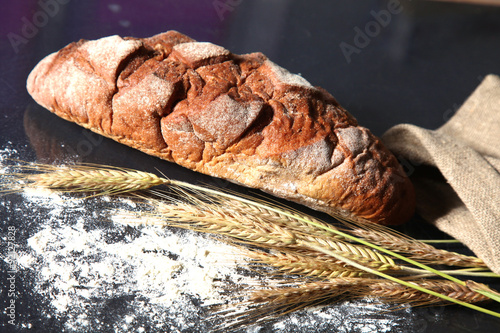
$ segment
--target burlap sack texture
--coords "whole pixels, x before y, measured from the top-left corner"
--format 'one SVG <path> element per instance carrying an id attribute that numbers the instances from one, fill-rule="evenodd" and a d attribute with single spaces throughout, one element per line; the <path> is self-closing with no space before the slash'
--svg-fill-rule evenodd
<path id="1" fill-rule="evenodd" d="M 415 186 L 417 197 L 417 213 L 443 231 L 464 243 L 496 273 L 500 273 L 500 77 L 489 74 L 449 121 L 437 130 L 430 130 L 407 124 L 397 125 L 386 132 L 382 138 L 387 147 L 394 152 L 396 156 L 410 163 L 409 174 Z"/>

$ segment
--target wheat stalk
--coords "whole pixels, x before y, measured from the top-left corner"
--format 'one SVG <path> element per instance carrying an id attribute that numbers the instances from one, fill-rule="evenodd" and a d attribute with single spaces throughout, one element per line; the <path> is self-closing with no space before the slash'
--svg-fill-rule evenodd
<path id="1" fill-rule="evenodd" d="M 69 191 L 100 191 L 104 193 L 117 193 L 149 188 L 161 184 L 175 185 L 199 192 L 217 202 L 224 205 L 228 211 L 238 212 L 238 210 L 249 211 L 260 210 L 260 214 L 267 214 L 266 218 L 273 220 L 277 225 L 279 221 L 284 222 L 282 230 L 291 229 L 298 233 L 304 234 L 308 237 L 317 237 L 312 243 L 325 238 L 353 238 L 330 225 L 318 220 L 296 212 L 285 211 L 278 207 L 268 205 L 243 199 L 214 190 L 203 188 L 180 182 L 173 181 L 148 173 L 138 171 L 108 167 L 99 167 L 88 165 L 81 166 L 61 167 L 49 166 L 41 164 L 25 164 L 20 169 L 33 170 L 41 173 L 30 175 L 10 174 L 21 187 L 44 187 Z M 444 274 L 432 269 L 418 262 L 412 261 L 408 258 L 395 255 L 397 258 L 408 261 L 435 274 L 450 278 Z M 391 249 L 403 252 L 408 251 L 408 244 L 401 244 L 391 247 Z M 355 239 L 363 244 L 376 248 L 372 243 Z M 394 254 L 390 249 L 379 247 L 384 252 Z M 380 238 L 380 233 L 374 233 L 370 239 Z M 438 262 L 442 261 L 442 257 L 446 257 L 446 252 L 440 252 L 441 257 Z M 286 243 L 294 242 L 290 236 Z M 426 252 L 434 248 L 426 246 Z M 266 237 L 269 242 L 273 241 L 272 237 Z M 428 261 L 432 255 L 426 255 Z M 200 202 L 196 198 L 193 203 Z M 11 184 L 16 182 L 1 182 Z M 382 244 L 388 244 L 384 240 Z"/>
<path id="2" fill-rule="evenodd" d="M 168 204 L 162 204 L 156 199 L 141 197 L 159 208 L 157 213 L 150 213 L 152 218 L 162 219 L 163 224 L 229 236 L 239 241 L 266 248 L 275 249 L 284 255 L 273 258 L 276 265 L 289 272 L 298 272 L 309 278 L 322 279 L 325 271 L 320 268 L 314 272 L 313 265 L 321 266 L 328 262 L 332 265 L 330 271 L 335 272 L 339 265 L 352 272 L 365 272 L 381 277 L 408 289 L 407 293 L 421 293 L 452 302 L 495 316 L 500 317 L 498 313 L 472 305 L 460 300 L 438 292 L 433 284 L 421 284 L 410 282 L 408 277 L 402 280 L 383 272 L 401 270 L 411 274 L 435 274 L 450 280 L 449 284 L 468 288 L 472 291 L 499 301 L 499 295 L 486 287 L 464 282 L 414 260 L 396 253 L 396 251 L 404 253 L 418 248 L 430 257 L 438 257 L 435 262 L 443 263 L 445 259 L 452 263 L 448 258 L 443 259 L 443 253 L 432 252 L 430 247 L 415 247 L 412 241 L 392 244 L 390 250 L 380 245 L 386 245 L 390 237 L 376 230 L 371 232 L 369 227 L 366 232 L 360 233 L 362 227 L 353 232 L 338 228 L 319 220 L 286 208 L 247 198 L 240 198 L 231 194 L 182 182 L 170 180 L 152 174 L 134 170 L 88 166 L 59 167 L 39 165 L 25 165 L 23 170 L 35 172 L 31 174 L 12 174 L 2 175 L 2 187 L 6 189 L 5 184 L 12 189 L 20 191 L 26 188 L 42 187 L 72 192 L 120 193 L 145 189 L 162 184 L 169 185 L 180 197 L 171 199 Z M 419 267 L 419 269 L 412 269 L 405 266 L 396 265 L 393 259 L 382 252 Z M 289 304 L 294 304 L 293 297 L 300 299 L 299 285 L 297 292 L 287 293 Z M 311 298 L 319 288 L 304 288 L 303 295 L 309 294 Z M 306 262 L 299 265 L 291 260 L 291 256 Z M 338 281 L 332 277 L 336 273 L 330 273 L 331 280 L 321 282 Z M 364 279 L 358 277 L 357 284 Z M 276 264 L 280 259 L 283 264 Z M 464 261 L 463 257 L 456 261 Z"/>
<path id="3" fill-rule="evenodd" d="M 343 296 L 360 297 L 375 297 L 387 302 L 402 304 L 409 304 L 413 306 L 436 305 L 444 305 L 453 304 L 442 299 L 393 282 L 370 278 L 338 278 L 332 280 L 306 283 L 299 285 L 280 287 L 274 287 L 252 291 L 247 297 L 247 301 L 238 305 L 225 319 L 229 319 L 229 323 L 225 327 L 248 325 L 256 322 L 260 323 L 271 320 L 277 316 L 281 315 Z M 458 285 L 450 281 L 442 280 L 423 280 L 419 281 L 412 281 L 411 283 L 444 295 L 453 299 L 469 303 L 477 303 L 489 300 L 489 298 L 476 292 L 465 286 Z"/>
<path id="4" fill-rule="evenodd" d="M 254 201 L 244 198 L 239 198 L 233 195 L 209 188 L 205 188 L 198 186 L 182 182 L 172 181 L 170 185 L 175 185 L 186 188 L 196 190 L 209 195 L 217 197 L 224 197 L 239 200 L 248 204 L 259 207 L 297 219 L 316 228 L 323 229 L 345 239 L 355 242 L 397 258 L 417 267 L 419 269 L 405 268 L 406 271 L 416 273 L 433 274 L 460 284 L 464 285 L 464 282 L 450 275 L 450 274 L 465 275 L 470 274 L 477 276 L 500 277 L 500 275 L 490 272 L 473 272 L 465 270 L 446 271 L 440 271 L 417 261 L 385 248 L 369 242 L 361 238 L 359 238 L 323 223 L 319 223 L 315 220 L 298 216 L 292 212 L 287 211 L 286 208 L 276 207 L 258 201 Z M 474 309 L 500 317 L 500 314 L 494 313 L 488 310 L 474 307 Z M 500 303 L 500 298 L 494 298 Z M 398 280 L 404 285 L 405 281 Z M 317 245 L 310 243 L 314 248 Z M 349 221 L 354 223 L 357 221 Z M 462 305 L 466 306 L 463 302 Z"/>
<path id="5" fill-rule="evenodd" d="M 454 304 L 450 302 L 446 302 L 442 299 L 393 282 L 372 278 L 337 278 L 330 280 L 309 282 L 295 285 L 275 286 L 250 292 L 245 301 L 226 311 L 224 329 L 261 323 L 271 320 L 278 316 L 310 306 L 319 304 L 343 297 L 375 297 L 387 302 L 417 306 Z M 489 300 L 489 298 L 476 292 L 465 286 L 458 285 L 450 281 L 442 280 L 421 280 L 410 282 L 422 288 L 426 288 L 456 300 L 471 303 L 476 303 Z M 483 285 L 485 289 L 489 287 Z"/>
<path id="6" fill-rule="evenodd" d="M 26 188 L 40 187 L 75 192 L 99 192 L 103 194 L 120 193 L 148 189 L 158 185 L 171 183 L 169 179 L 162 178 L 150 173 L 133 170 L 108 167 L 97 167 L 90 165 L 78 165 L 57 167 L 40 164 L 26 164 L 19 167 L 25 170 L 30 170 L 38 172 L 34 174 L 10 174 L 12 180 L 6 184 L 12 190 L 20 190 L 19 186 Z M 373 225 L 349 224 L 353 226 L 349 232 L 374 244 L 380 245 L 392 251 L 410 254 L 409 258 L 413 258 L 432 264 L 445 264 L 454 266 L 477 267 L 485 267 L 484 262 L 478 258 L 459 254 L 435 248 L 427 244 L 396 234 L 392 231 Z M 234 214 L 241 215 L 253 215 L 255 219 L 261 219 L 282 226 L 280 231 L 284 231 L 284 228 L 310 236 L 315 236 L 319 239 L 326 237 L 339 239 L 343 238 L 326 230 L 334 226 L 295 211 L 290 214 L 283 214 L 279 211 L 266 209 L 260 206 L 252 205 L 240 200 L 220 196 L 210 198 L 217 205 Z M 293 242 L 291 238 L 285 242 Z M 201 203 L 197 198 L 195 203 Z M 311 222 L 317 226 L 312 227 Z M 2 182 L 5 188 L 6 183 Z"/>

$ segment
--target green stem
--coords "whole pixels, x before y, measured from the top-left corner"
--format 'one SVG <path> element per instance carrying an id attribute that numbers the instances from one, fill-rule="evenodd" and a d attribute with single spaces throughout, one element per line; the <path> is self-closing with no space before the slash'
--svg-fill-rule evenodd
<path id="1" fill-rule="evenodd" d="M 489 271 L 484 271 L 484 269 L 479 268 L 473 268 L 469 269 L 445 270 L 441 270 L 438 272 L 455 276 L 474 276 L 479 277 L 496 278 L 500 278 L 499 274 Z M 410 267 L 404 266 L 399 266 L 402 272 L 406 272 L 418 274 L 430 274 L 427 270 Z"/>
<path id="2" fill-rule="evenodd" d="M 474 272 L 463 270 L 465 271 L 459 270 L 444 270 L 439 272 L 441 272 L 441 273 L 458 276 L 474 276 L 488 278 L 500 278 L 500 275 L 496 273 L 492 272 Z"/>
<path id="3" fill-rule="evenodd" d="M 418 242 L 425 243 L 443 244 L 451 244 L 462 243 L 459 241 L 454 239 L 446 240 L 433 239 L 435 240 L 430 239 L 432 240 L 417 240 Z"/>
<path id="4" fill-rule="evenodd" d="M 492 272 L 476 272 L 465 270 L 443 270 L 442 273 L 458 276 L 473 276 L 477 277 L 494 278 L 500 278 L 500 275 L 496 273 Z"/>

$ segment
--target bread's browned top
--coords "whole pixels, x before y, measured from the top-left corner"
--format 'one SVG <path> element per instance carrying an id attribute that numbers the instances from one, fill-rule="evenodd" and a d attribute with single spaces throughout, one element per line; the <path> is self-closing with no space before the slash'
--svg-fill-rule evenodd
<path id="1" fill-rule="evenodd" d="M 217 45 L 197 42 L 174 30 L 145 39 L 124 38 L 113 36 L 94 41 L 83 40 L 71 44 L 41 61 L 28 77 L 28 90 L 37 102 L 62 117 L 118 141 L 194 170 L 264 190 L 330 213 L 357 217 L 385 224 L 403 223 L 413 212 L 414 198 L 412 186 L 394 157 L 366 128 L 359 127 L 355 119 L 337 103 L 333 97 L 322 89 L 313 87 L 304 79 L 278 66 L 259 53 L 236 55 Z"/>

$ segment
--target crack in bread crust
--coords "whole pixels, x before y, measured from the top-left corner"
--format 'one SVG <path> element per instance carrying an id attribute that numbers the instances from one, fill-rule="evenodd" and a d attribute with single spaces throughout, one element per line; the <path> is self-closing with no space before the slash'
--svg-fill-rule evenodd
<path id="1" fill-rule="evenodd" d="M 29 92 L 38 103 L 65 119 L 75 122 L 88 129 L 140 150 L 200 172 L 266 191 L 334 215 L 338 214 L 385 224 L 403 223 L 412 215 L 414 207 L 414 189 L 394 156 L 367 129 L 358 126 L 357 121 L 325 90 L 311 85 L 307 80 L 276 65 L 260 53 L 236 55 L 220 46 L 205 42 L 198 42 L 174 30 L 148 38 L 139 38 L 111 36 L 94 41 L 79 41 L 42 60 L 29 75 L 27 86 Z"/>

